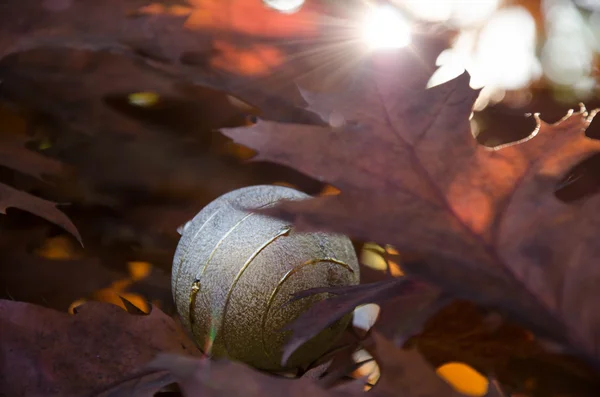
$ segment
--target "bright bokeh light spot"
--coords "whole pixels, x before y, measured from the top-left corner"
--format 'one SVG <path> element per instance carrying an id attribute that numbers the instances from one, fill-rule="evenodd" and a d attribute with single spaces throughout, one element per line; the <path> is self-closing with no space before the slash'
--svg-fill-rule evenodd
<path id="1" fill-rule="evenodd" d="M 388 254 L 393 255 L 399 255 L 399 251 L 395 248 L 389 244 L 385 246 L 385 250 Z"/>
<path id="2" fill-rule="evenodd" d="M 364 363 L 354 371 L 352 375 L 355 379 L 365 378 L 368 383 L 372 385 L 376 384 L 379 379 L 381 374 L 380 369 L 378 365 L 371 355 L 364 349 L 360 349 L 352 354 L 353 361 L 358 364 L 359 363 Z M 370 389 L 371 386 L 365 385 L 365 391 Z"/>
<path id="3" fill-rule="evenodd" d="M 564 85 L 573 85 L 586 76 L 591 72 L 593 54 L 590 48 L 582 43 L 569 38 L 558 36 L 553 36 L 547 41 L 542 53 L 542 58 L 545 68 L 544 70 L 547 77 L 556 83 Z"/>
<path id="4" fill-rule="evenodd" d="M 455 1 L 454 4 L 453 14 L 451 20 L 456 26 L 474 26 L 485 22 L 490 17 L 491 17 L 498 8 L 500 4 L 500 0 L 479 0 L 477 1 L 467 0 L 465 1 Z"/>
<path id="5" fill-rule="evenodd" d="M 575 2 L 578 6 L 591 11 L 600 11 L 600 2 L 597 1 L 599 0 L 575 0 Z"/>
<path id="6" fill-rule="evenodd" d="M 79 258 L 71 241 L 70 238 L 63 236 L 56 237 L 47 239 L 44 243 L 36 252 L 39 256 L 49 259 L 58 260 L 76 259 Z"/>
<path id="7" fill-rule="evenodd" d="M 128 269 L 132 280 L 137 281 L 146 278 L 150 273 L 152 268 L 151 264 L 147 262 L 137 261 L 132 261 L 127 263 Z"/>
<path id="8" fill-rule="evenodd" d="M 354 310 L 353 321 L 353 326 L 361 329 L 365 331 L 370 330 L 377 320 L 380 312 L 380 306 L 373 303 L 369 303 L 358 307 Z"/>
<path id="9" fill-rule="evenodd" d="M 340 190 L 335 187 L 331 185 L 326 185 L 322 190 L 320 193 L 321 196 L 333 196 L 338 195 L 342 192 Z"/>
<path id="10" fill-rule="evenodd" d="M 215 40 L 212 47 L 218 52 L 218 56 L 212 57 L 209 64 L 214 68 L 236 74 L 250 76 L 256 76 L 268 74 L 274 68 L 282 64 L 285 58 L 281 50 L 274 46 L 266 44 L 253 44 L 249 46 L 238 46 L 223 40 Z"/>
<path id="11" fill-rule="evenodd" d="M 452 386 L 456 391 L 469 396 L 475 396 L 477 397 L 487 395 L 489 383 L 486 378 L 473 368 L 465 364 L 457 362 L 452 362 L 443 365 L 436 369 L 437 374 Z"/>
<path id="12" fill-rule="evenodd" d="M 543 4 L 546 18 L 546 33 L 548 38 L 542 50 L 541 59 L 546 77 L 558 85 L 584 88 L 586 82 L 593 70 L 594 56 L 594 51 L 597 44 L 593 29 L 589 29 L 582 14 L 570 1 L 562 0 L 548 0 Z"/>
<path id="13" fill-rule="evenodd" d="M 417 18 L 433 22 L 438 22 L 447 21 L 451 18 L 452 12 L 452 3 L 448 1 L 430 0 L 421 0 L 419 1 L 409 1 L 405 3 L 409 11 Z"/>
<path id="14" fill-rule="evenodd" d="M 362 25 L 362 39 L 365 41 L 369 48 L 374 50 L 400 48 L 409 44 L 411 40 L 411 34 L 408 21 L 397 10 L 390 6 L 378 6 L 368 10 Z"/>
<path id="15" fill-rule="evenodd" d="M 365 266 L 378 271 L 386 271 L 394 277 L 402 277 L 404 274 L 399 265 L 394 261 L 384 258 L 385 253 L 392 255 L 399 255 L 399 252 L 392 246 L 388 245 L 384 248 L 374 243 L 365 243 L 360 255 L 360 263 Z"/>
<path id="16" fill-rule="evenodd" d="M 127 310 L 127 308 L 123 302 L 120 298 L 121 297 L 128 301 L 134 306 L 140 310 L 145 313 L 150 313 L 150 306 L 148 302 L 141 295 L 128 293 L 121 293 L 119 296 L 119 301 L 118 306 Z"/>
<path id="17" fill-rule="evenodd" d="M 542 66 L 536 56 L 537 36 L 535 20 L 528 10 L 519 6 L 504 8 L 496 12 L 488 19 L 486 24 L 477 32 L 468 30 L 461 32 L 451 49 L 444 50 L 437 59 L 438 68 L 428 83 L 429 87 L 436 86 L 456 77 L 467 70 L 471 76 L 470 87 L 477 89 L 483 88 L 475 105 L 476 110 L 481 110 L 491 103 L 496 103 L 504 98 L 506 90 L 521 90 L 542 76 Z"/>
<path id="18" fill-rule="evenodd" d="M 497 12 L 480 33 L 477 48 L 475 59 L 478 71 L 477 75 L 478 85 L 491 85 L 511 90 L 518 89 L 526 86 L 532 80 L 540 76 L 541 72 L 541 67 L 535 55 L 536 43 L 536 29 L 535 20 L 524 7 L 510 7 Z"/>
<path id="19" fill-rule="evenodd" d="M 442 51 L 436 60 L 436 64 L 439 68 L 432 75 L 428 83 L 428 87 L 433 87 L 444 83 L 455 78 L 464 72 L 467 67 L 471 64 L 472 50 L 477 40 L 476 32 L 462 32 L 457 38 L 452 48 Z"/>
<path id="20" fill-rule="evenodd" d="M 293 13 L 297 11 L 302 7 L 306 0 L 263 0 L 267 6 L 276 10 L 283 13 Z"/>
<path id="21" fill-rule="evenodd" d="M 437 22 L 446 21 L 456 26 L 466 27 L 480 24 L 490 17 L 498 7 L 500 2 L 499 0 L 479 0 L 475 1 L 471 0 L 419 0 L 417 1 L 406 1 L 404 4 L 411 14 L 420 19 Z"/>
<path id="22" fill-rule="evenodd" d="M 591 14 L 589 18 L 589 24 L 591 32 L 594 37 L 595 45 L 595 50 L 600 53 L 600 10 Z"/>
<path id="23" fill-rule="evenodd" d="M 75 314 L 75 312 L 76 308 L 86 303 L 88 301 L 85 299 L 79 299 L 75 301 L 71 303 L 71 304 L 67 310 L 68 313 L 71 314 Z"/>
<path id="24" fill-rule="evenodd" d="M 442 66 L 432 77 L 431 86 L 440 84 L 459 75 L 466 68 L 471 75 L 471 84 L 472 88 L 495 87 L 503 89 L 518 89 L 524 87 L 541 74 L 541 67 L 535 55 L 536 40 L 535 21 L 526 9 L 519 7 L 511 7 L 497 12 L 486 24 L 478 35 L 469 32 L 461 34 L 452 49 L 444 51 L 438 58 L 438 65 Z"/>
<path id="25" fill-rule="evenodd" d="M 154 105 L 158 102 L 160 98 L 158 94 L 153 92 L 139 92 L 135 93 L 128 94 L 128 100 L 131 105 L 141 107 L 149 107 Z"/>
<path id="26" fill-rule="evenodd" d="M 389 273 L 394 277 L 402 277 L 404 274 L 401 268 L 400 267 L 396 262 L 390 260 L 388 261 Z"/>
<path id="27" fill-rule="evenodd" d="M 381 251 L 373 249 L 371 245 L 367 246 L 366 243 L 360 255 L 360 260 L 362 264 L 366 266 L 375 270 L 383 271 L 387 270 L 388 265 L 386 261 L 381 254 L 383 252 L 382 248 Z"/>

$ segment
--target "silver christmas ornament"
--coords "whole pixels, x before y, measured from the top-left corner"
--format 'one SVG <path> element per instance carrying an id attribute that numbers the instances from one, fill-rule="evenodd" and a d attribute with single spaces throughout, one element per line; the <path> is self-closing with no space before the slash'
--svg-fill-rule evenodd
<path id="1" fill-rule="evenodd" d="M 286 304 L 294 293 L 313 288 L 354 285 L 359 283 L 359 267 L 353 246 L 346 236 L 328 233 L 297 233 L 289 223 L 243 210 L 273 206 L 280 200 L 303 200 L 311 197 L 291 188 L 276 186 L 252 186 L 227 193 L 210 203 L 180 230 L 182 235 L 174 257 L 172 273 L 172 288 L 178 312 L 184 324 L 193 335 L 198 346 L 213 357 L 227 357 L 241 361 L 258 368 L 271 371 L 283 371 L 307 364 L 327 351 L 347 326 L 351 316 L 345 317 L 302 346 L 290 357 L 285 366 L 281 364 L 282 349 L 291 332 L 280 330 L 317 301 L 327 298 L 327 294 L 319 294 Z"/>

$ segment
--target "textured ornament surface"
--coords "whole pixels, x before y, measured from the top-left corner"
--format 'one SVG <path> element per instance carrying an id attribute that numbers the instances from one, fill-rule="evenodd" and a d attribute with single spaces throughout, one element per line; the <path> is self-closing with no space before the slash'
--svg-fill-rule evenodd
<path id="1" fill-rule="evenodd" d="M 280 200 L 303 200 L 311 197 L 301 192 L 281 186 L 254 186 L 236 190 L 219 197 L 204 208 L 184 227 L 174 258 L 172 274 L 172 287 L 177 309 L 185 326 L 192 332 L 199 347 L 210 352 L 213 357 L 227 356 L 265 370 L 278 371 L 305 365 L 325 352 L 346 327 L 350 318 L 346 317 L 330 327 L 298 349 L 290 358 L 285 367 L 281 367 L 282 348 L 290 333 L 280 329 L 316 302 L 326 298 L 326 294 L 319 294 L 284 305 L 294 293 L 311 288 L 359 284 L 359 267 L 353 246 L 346 236 L 328 233 L 295 233 L 291 225 L 283 221 L 251 213 L 247 209 L 271 206 Z"/>

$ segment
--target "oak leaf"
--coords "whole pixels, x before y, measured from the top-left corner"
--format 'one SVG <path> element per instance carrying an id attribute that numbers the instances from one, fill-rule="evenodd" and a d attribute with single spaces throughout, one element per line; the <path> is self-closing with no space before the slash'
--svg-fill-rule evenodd
<path id="1" fill-rule="evenodd" d="M 256 396 L 270 395 L 277 396 L 294 396 L 309 395 L 317 397 L 359 396 L 364 394 L 361 381 L 346 383 L 332 387 L 327 390 L 321 387 L 309 377 L 294 379 L 285 379 L 261 372 L 239 363 L 224 360 L 213 361 L 169 354 L 162 354 L 149 364 L 149 368 L 169 371 L 174 375 L 186 396 L 229 396 L 233 395 Z M 435 371 L 416 350 L 403 350 L 394 346 L 393 342 L 375 333 L 369 347 L 378 359 L 378 363 L 382 369 L 382 376 L 370 394 L 377 397 L 395 396 L 410 397 L 460 397 L 464 395 L 454 391 L 451 386 L 438 376 Z"/>
<path id="2" fill-rule="evenodd" d="M 555 124 L 544 123 L 536 114 L 537 126 L 529 137 L 513 144 L 490 148 L 479 145 L 470 131 L 469 119 L 478 91 L 470 89 L 468 73 L 432 89 L 424 89 L 428 70 L 406 50 L 373 55 L 347 91 L 338 93 L 316 93 L 301 91 L 310 108 L 325 121 L 335 121 L 331 127 L 288 124 L 259 120 L 254 126 L 227 129 L 223 132 L 237 142 L 258 150 L 255 160 L 271 161 L 295 168 L 341 190 L 341 194 L 292 203 L 288 202 L 262 211 L 266 214 L 292 220 L 299 230 L 325 229 L 345 233 L 362 240 L 392 245 L 400 251 L 419 254 L 419 261 L 404 261 L 403 270 L 437 283 L 458 295 L 507 310 L 532 328 L 595 358 L 600 358 L 600 319 L 596 305 L 600 297 L 600 270 L 596 262 L 600 253 L 597 242 L 599 196 L 571 204 L 562 203 L 553 194 L 556 184 L 571 167 L 600 149 L 600 142 L 587 138 L 584 133 L 596 112 L 572 112 Z"/>
<path id="3" fill-rule="evenodd" d="M 274 376 L 254 369 L 241 363 L 224 360 L 212 361 L 205 359 L 199 359 L 171 354 L 161 354 L 148 366 L 153 369 L 170 371 L 177 380 L 185 396 L 190 397 L 200 396 L 205 397 L 230 396 L 299 396 L 308 395 L 316 397 L 333 397 L 342 395 L 323 389 L 312 380 L 307 378 L 289 379 Z"/>
<path id="4" fill-rule="evenodd" d="M 395 339 L 405 340 L 419 330 L 426 318 L 413 321 L 416 314 L 421 311 L 423 307 L 438 309 L 448 302 L 440 296 L 438 290 L 427 285 L 404 279 L 383 281 L 351 287 L 310 289 L 296 294 L 293 299 L 299 299 L 306 296 L 321 292 L 329 292 L 333 296 L 316 304 L 302 314 L 293 322 L 289 324 L 284 328 L 294 331 L 286 344 L 282 358 L 284 364 L 294 351 L 300 346 L 315 336 L 323 329 L 329 326 L 359 305 L 370 303 L 377 303 L 401 295 L 403 311 L 398 310 L 382 313 L 393 317 Z M 403 327 L 397 326 L 398 318 L 403 318 Z M 381 321 L 378 321 L 378 328 L 381 328 Z M 425 310 L 430 314 L 431 310 Z"/>
<path id="5" fill-rule="evenodd" d="M 81 237 L 76 227 L 66 215 L 56 208 L 57 203 L 52 202 L 32 195 L 26 192 L 19 190 L 7 185 L 0 183 L 0 213 L 5 214 L 7 209 L 12 207 L 27 211 L 45 219 L 61 227 L 76 237 L 79 242 L 82 243 Z"/>
<path id="6" fill-rule="evenodd" d="M 64 397 L 90 395 L 116 396 L 120 395 L 151 396 L 164 386 L 173 382 L 173 378 L 160 373 L 148 371 L 145 367 L 159 352 L 166 352 L 191 355 L 199 354 L 198 350 L 169 317 L 154 307 L 149 315 L 132 315 L 114 305 L 92 302 L 78 307 L 75 316 L 23 302 L 0 300 L 0 328 L 2 336 L 0 347 L 0 390 L 8 396 L 59 396 Z"/>
<path id="7" fill-rule="evenodd" d="M 58 176 L 66 169 L 61 162 L 30 150 L 25 146 L 29 139 L 23 132 L 28 128 L 27 123 L 14 112 L 10 111 L 4 104 L 0 104 L 0 134 L 0 165 L 41 180 L 46 175 Z M 7 208 L 12 207 L 27 211 L 43 218 L 61 227 L 73 235 L 81 244 L 81 237 L 77 229 L 65 214 L 58 210 L 55 203 L 51 202 L 4 184 L 0 182 L 0 213 L 6 214 Z"/>
<path id="8" fill-rule="evenodd" d="M 139 124 L 106 111 L 101 105 L 90 101 L 112 89 L 113 94 L 126 89 L 155 91 L 160 94 L 186 97 L 176 85 L 184 80 L 231 93 L 261 108 L 269 118 L 286 119 L 294 116 L 310 122 L 305 112 L 292 105 L 297 98 L 283 98 L 281 93 L 291 91 L 293 84 L 280 85 L 275 93 L 265 87 L 264 81 L 249 80 L 245 74 L 272 68 L 285 74 L 287 82 L 305 74 L 308 66 L 303 62 L 287 62 L 289 56 L 309 48 L 305 45 L 291 51 L 285 43 L 294 38 L 314 38 L 321 28 L 316 20 L 319 10 L 307 5 L 291 16 L 264 7 L 261 0 L 237 0 L 233 1 L 193 0 L 191 6 L 185 1 L 168 2 L 168 7 L 162 4 L 132 0 L 108 0 L 101 3 L 91 0 L 68 1 L 68 7 L 58 11 L 44 6 L 35 0 L 25 0 L 6 4 L 0 14 L 0 78 L 5 85 L 23 84 L 23 74 L 43 75 L 43 82 L 50 82 L 70 105 L 66 108 L 49 100 L 53 95 L 39 95 L 34 87 L 10 86 L 11 95 L 23 96 L 38 109 L 57 116 L 83 130 L 119 129 L 140 130 Z M 3 65 L 4 61 L 14 63 L 19 53 L 37 54 L 38 66 L 47 65 L 49 69 L 35 71 L 30 66 L 24 73 L 14 71 L 25 65 Z M 54 72 L 62 57 L 77 75 L 73 79 Z M 274 35 L 282 41 L 268 45 L 264 40 Z M 96 57 L 86 56 L 86 52 L 97 52 Z M 123 58 L 117 65 L 110 58 Z M 199 14 L 201 23 L 193 22 Z M 15 74 L 22 81 L 14 82 Z M 89 123 L 91 116 L 98 123 Z M 27 85 L 38 83 L 25 80 Z M 218 68 L 227 66 L 227 71 Z"/>

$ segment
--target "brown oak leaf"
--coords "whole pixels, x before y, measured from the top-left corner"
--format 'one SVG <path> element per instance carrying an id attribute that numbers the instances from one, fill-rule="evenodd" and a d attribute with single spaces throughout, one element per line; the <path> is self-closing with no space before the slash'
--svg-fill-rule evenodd
<path id="1" fill-rule="evenodd" d="M 0 213 L 6 214 L 6 209 L 12 207 L 27 211 L 45 219 L 61 227 L 76 237 L 78 241 L 82 244 L 82 239 L 76 227 L 67 216 L 56 208 L 56 203 L 34 196 L 26 192 L 19 190 L 7 185 L 0 183 Z"/>
<path id="2" fill-rule="evenodd" d="M 77 397 L 91 395 L 114 396 L 126 395 L 139 396 L 152 396 L 164 386 L 174 382 L 173 378 L 164 374 L 148 371 L 145 367 L 159 352 L 166 352 L 191 355 L 200 354 L 195 346 L 176 325 L 173 320 L 154 307 L 149 315 L 132 315 L 116 306 L 104 303 L 91 302 L 77 308 L 77 313 L 72 315 L 22 302 L 0 300 L 0 333 L 2 337 L 0 347 L 0 389 L 4 394 L 12 396 L 45 396 Z"/>
<path id="3" fill-rule="evenodd" d="M 529 331 L 508 321 L 497 313 L 486 311 L 466 301 L 454 301 L 432 316 L 424 323 L 419 333 L 408 341 L 407 345 L 416 346 L 429 363 L 436 367 L 452 362 L 460 362 L 470 366 L 482 374 L 492 376 L 504 387 L 509 387 L 513 394 L 519 392 L 536 397 L 551 397 L 566 396 L 590 397 L 599 395 L 600 381 L 596 370 L 569 356 L 549 352 L 541 345 L 540 340 L 533 337 Z M 385 313 L 388 305 L 394 304 L 393 299 L 383 305 L 381 313 Z M 395 307 L 402 308 L 402 304 Z"/>
<path id="4" fill-rule="evenodd" d="M 313 37 L 319 30 L 316 12 L 307 7 L 292 16 L 265 8 L 261 0 L 236 0 L 234 10 L 230 1 L 194 0 L 193 10 L 184 1 L 168 2 L 170 7 L 139 0 L 107 0 L 100 3 L 93 0 L 70 1 L 68 7 L 58 12 L 43 5 L 37 0 L 4 3 L 0 17 L 0 78 L 14 96 L 24 97 L 49 113 L 55 114 L 82 129 L 95 131 L 107 126 L 111 128 L 141 130 L 132 121 L 106 111 L 99 103 L 81 102 L 81 97 L 92 96 L 89 101 L 107 90 L 153 90 L 163 95 L 185 96 L 177 87 L 177 83 L 185 80 L 233 94 L 263 109 L 265 115 L 279 119 L 295 117 L 308 121 L 307 113 L 292 105 L 295 98 L 283 98 L 281 92 L 293 92 L 293 83 L 286 84 L 275 94 L 266 89 L 264 81 L 256 82 L 253 73 L 248 80 L 246 73 L 269 68 L 273 72 L 284 73 L 288 82 L 308 71 L 306 62 L 288 62 L 288 50 L 283 42 L 265 46 L 264 37 L 277 31 L 276 38 Z M 23 73 L 9 69 L 22 67 L 9 64 L 18 61 L 19 53 L 37 54 L 39 64 L 48 66 L 47 70 L 38 70 L 69 103 L 68 110 L 60 103 L 53 103 L 43 95 L 32 95 L 38 82 L 23 78 L 35 71 L 30 68 Z M 69 78 L 55 72 L 62 56 L 76 75 Z M 100 53 L 94 59 L 84 54 L 90 52 Z M 109 58 L 123 58 L 117 65 Z M 97 123 L 89 123 L 89 112 Z M 28 87 L 13 86 L 23 83 L 22 78 Z M 15 73 L 20 82 L 13 81 Z M 113 125 L 116 120 L 124 126 Z M 251 49 L 260 49 L 256 55 Z M 223 39 L 228 43 L 223 49 Z M 53 59 L 55 64 L 46 65 Z"/>
<path id="5" fill-rule="evenodd" d="M 407 279 L 381 281 L 377 283 L 364 284 L 354 287 L 328 288 L 320 288 L 304 291 L 295 295 L 294 299 L 321 292 L 328 292 L 332 294 L 330 298 L 316 304 L 299 316 L 296 320 L 285 327 L 293 332 L 284 349 L 282 360 L 283 364 L 298 347 L 315 336 L 323 329 L 330 325 L 359 305 L 370 303 L 378 303 L 398 296 L 402 298 L 402 303 L 394 302 L 404 310 L 386 310 L 382 315 L 394 318 L 385 322 L 394 322 L 392 334 L 398 334 L 394 339 L 400 344 L 419 330 L 428 316 L 415 321 L 415 317 L 420 311 L 425 311 L 430 315 L 448 303 L 445 298 L 441 296 L 438 290 L 428 285 L 417 283 Z M 403 318 L 403 326 L 398 326 L 398 318 Z M 382 322 L 380 318 L 377 323 L 378 329 L 385 328 L 381 326 Z"/>
<path id="6" fill-rule="evenodd" d="M 219 361 L 212 361 L 168 354 L 162 354 L 148 366 L 153 369 L 168 370 L 172 372 L 186 396 L 265 396 L 298 396 L 309 395 L 317 397 L 352 396 L 363 396 L 361 382 L 338 385 L 327 390 L 321 387 L 310 378 L 286 379 L 263 373 L 242 364 L 223 360 Z M 392 342 L 377 334 L 373 334 L 373 339 L 370 345 L 382 370 L 382 376 L 370 394 L 379 397 L 393 396 L 412 397 L 462 397 L 463 395 L 453 390 L 451 386 L 439 377 L 433 369 L 416 350 L 403 350 L 396 347 Z"/>
<path id="7" fill-rule="evenodd" d="M 584 133 L 596 112 L 572 112 L 555 124 L 544 123 L 536 114 L 537 126 L 529 137 L 513 144 L 490 148 L 479 145 L 470 131 L 469 118 L 478 92 L 469 88 L 469 77 L 466 73 L 440 86 L 424 90 L 428 70 L 406 50 L 372 55 L 346 93 L 302 93 L 311 110 L 334 126 L 328 127 L 278 123 L 260 120 L 253 126 L 223 130 L 237 142 L 258 150 L 257 160 L 272 161 L 292 167 L 340 189 L 342 194 L 280 205 L 262 212 L 293 221 L 299 230 L 325 229 L 348 234 L 358 239 L 392 245 L 402 252 L 418 253 L 420 261 L 403 261 L 405 270 L 440 284 L 460 296 L 508 310 L 531 327 L 596 358 L 600 357 L 600 317 L 596 306 L 600 296 L 600 269 L 597 265 L 600 247 L 596 242 L 599 223 L 598 195 L 572 205 L 561 202 L 553 194 L 556 184 L 567 171 L 583 159 L 600 150 L 600 142 L 587 138 Z"/>
<path id="8" fill-rule="evenodd" d="M 27 149 L 25 145 L 29 138 L 19 130 L 27 130 L 26 122 L 14 112 L 10 112 L 4 104 L 0 104 L 0 165 L 40 179 L 47 175 L 60 175 L 65 169 L 64 165 L 59 161 Z M 7 185 L 0 183 L 0 212 L 5 214 L 7 208 L 12 207 L 24 210 L 32 213 L 58 225 L 72 234 L 81 242 L 81 237 L 69 218 L 56 208 L 56 204 Z"/>
<path id="9" fill-rule="evenodd" d="M 301 396 L 308 395 L 316 397 L 331 397 L 341 395 L 321 388 L 310 378 L 289 379 L 264 373 L 240 363 L 225 360 L 213 361 L 169 354 L 161 354 L 148 366 L 153 369 L 170 371 L 177 380 L 185 396 L 190 397 L 202 396 L 206 397 L 229 396 Z"/>

